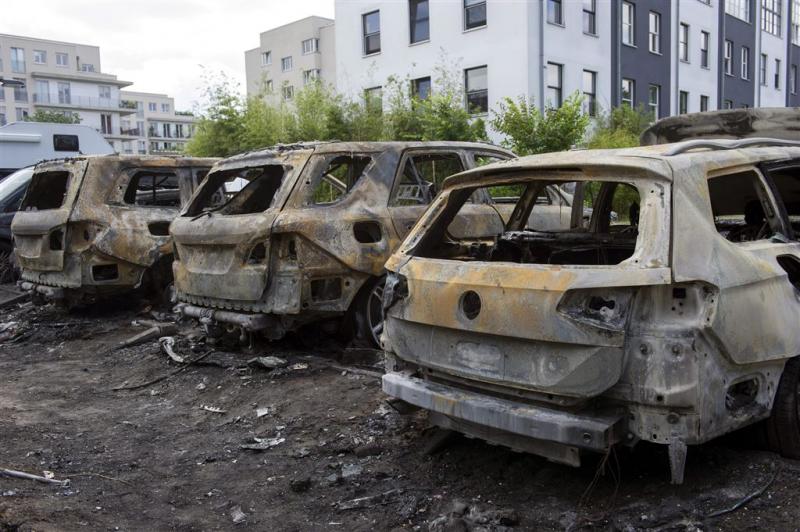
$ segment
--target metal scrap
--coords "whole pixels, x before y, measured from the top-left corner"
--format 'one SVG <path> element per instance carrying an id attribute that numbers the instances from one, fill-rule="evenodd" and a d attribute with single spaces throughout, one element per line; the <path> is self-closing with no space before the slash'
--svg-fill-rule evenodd
<path id="1" fill-rule="evenodd" d="M 174 349 L 175 342 L 175 338 L 171 336 L 165 336 L 158 339 L 162 351 L 170 357 L 170 359 L 177 363 L 181 364 L 185 363 L 185 359 L 179 355 L 175 353 Z"/>

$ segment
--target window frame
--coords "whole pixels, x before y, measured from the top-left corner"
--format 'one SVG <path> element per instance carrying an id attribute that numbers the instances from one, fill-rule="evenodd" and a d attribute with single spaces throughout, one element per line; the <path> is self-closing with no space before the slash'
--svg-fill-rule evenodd
<path id="1" fill-rule="evenodd" d="M 582 93 L 584 97 L 584 102 L 586 105 L 585 113 L 592 118 L 597 116 L 597 80 L 598 75 L 597 71 L 583 69 L 582 74 Z M 587 73 L 590 77 L 591 92 L 587 92 L 586 85 Z"/>
<path id="2" fill-rule="evenodd" d="M 733 41 L 726 39 L 724 42 L 723 69 L 724 74 L 727 76 L 733 76 Z"/>
<path id="3" fill-rule="evenodd" d="M 750 80 L 749 73 L 749 69 L 750 49 L 746 46 L 742 46 L 740 53 L 740 78 L 743 80 Z"/>
<path id="4" fill-rule="evenodd" d="M 635 32 L 635 5 L 627 0 L 623 0 L 621 8 L 621 41 L 623 45 L 635 47 L 636 45 Z M 628 16 L 628 22 L 626 22 L 626 13 Z"/>
<path id="5" fill-rule="evenodd" d="M 648 108 L 652 111 L 654 120 L 658 120 L 660 116 L 661 92 L 661 86 L 657 84 L 649 84 L 648 89 Z M 656 97 L 655 102 L 653 102 L 653 93 Z"/>
<path id="6" fill-rule="evenodd" d="M 408 6 L 409 10 L 408 14 L 409 22 L 409 44 L 411 45 L 424 43 L 430 41 L 430 0 L 408 0 Z M 424 38 L 415 38 L 415 29 L 417 25 L 423 23 L 427 23 L 427 33 Z M 427 16 L 420 18 L 418 15 L 419 7 L 422 3 L 426 4 Z"/>
<path id="7" fill-rule="evenodd" d="M 707 95 L 702 95 L 701 93 L 700 98 L 700 112 L 703 112 L 708 111 L 709 103 L 709 96 Z"/>
<path id="8" fill-rule="evenodd" d="M 781 90 L 781 75 L 782 63 L 780 58 L 775 58 L 774 61 L 775 68 L 774 79 L 774 89 Z"/>
<path id="9" fill-rule="evenodd" d="M 620 105 L 628 105 L 630 108 L 634 108 L 635 102 L 635 88 L 636 84 L 634 79 L 630 78 L 621 78 L 620 95 Z M 627 99 L 624 98 L 625 90 L 625 84 L 627 83 L 630 85 L 629 98 Z"/>
<path id="10" fill-rule="evenodd" d="M 688 114 L 689 98 L 689 91 L 679 90 L 679 105 L 678 114 Z"/>
<path id="11" fill-rule="evenodd" d="M 387 199 L 387 207 L 395 209 L 398 208 L 426 208 L 431 205 L 436 195 L 431 195 L 427 202 L 414 205 L 394 205 L 395 198 L 401 185 L 402 178 L 409 159 L 420 156 L 445 155 L 454 155 L 458 158 L 463 172 L 469 168 L 469 162 L 462 151 L 445 148 L 412 148 L 404 150 L 400 158 L 395 173 L 390 193 Z"/>
<path id="12" fill-rule="evenodd" d="M 293 56 L 289 55 L 281 58 L 281 71 L 284 72 L 288 72 L 292 71 L 294 67 L 293 62 Z"/>
<path id="13" fill-rule="evenodd" d="M 711 67 L 709 67 L 709 54 L 710 36 L 710 32 L 702 30 L 701 33 L 700 58 L 700 64 L 701 68 L 707 69 Z"/>
<path id="14" fill-rule="evenodd" d="M 424 76 L 411 80 L 411 91 L 413 96 L 419 99 L 427 99 L 430 95 L 432 91 L 432 80 L 431 76 Z M 419 92 L 419 83 L 423 81 L 427 81 L 428 87 L 428 95 L 424 98 L 420 97 Z"/>
<path id="15" fill-rule="evenodd" d="M 649 11 L 648 20 L 648 49 L 650 53 L 661 55 L 661 14 L 654 11 Z M 655 23 L 655 29 L 654 26 L 654 21 Z"/>
<path id="16" fill-rule="evenodd" d="M 65 52 L 56 52 L 55 54 L 56 62 L 56 66 L 64 68 L 69 66 L 69 54 Z M 63 57 L 64 61 L 62 64 L 60 61 L 61 57 L 62 59 Z"/>
<path id="17" fill-rule="evenodd" d="M 561 108 L 563 104 L 564 66 L 562 63 L 556 63 L 549 60 L 546 64 L 546 88 L 548 93 L 555 90 L 558 96 L 558 104 L 552 107 L 556 108 Z M 557 79 L 558 85 L 550 85 L 551 80 L 550 69 L 552 67 L 556 67 L 557 74 L 558 78 Z M 545 106 L 553 104 L 549 104 L 546 97 Z"/>
<path id="18" fill-rule="evenodd" d="M 684 22 L 680 22 L 679 25 L 678 51 L 678 55 L 680 62 L 689 63 L 689 38 L 690 26 Z"/>
<path id="19" fill-rule="evenodd" d="M 261 52 L 261 66 L 263 67 L 272 65 L 272 53 L 270 49 L 269 51 Z"/>
<path id="20" fill-rule="evenodd" d="M 760 22 L 761 30 L 778 37 L 781 37 L 782 11 L 782 0 L 760 0 Z"/>
<path id="21" fill-rule="evenodd" d="M 768 66 L 767 68 L 768 59 L 768 55 L 764 53 L 760 53 L 759 78 L 759 84 L 763 86 L 767 86 L 767 74 Z"/>
<path id="22" fill-rule="evenodd" d="M 318 53 L 319 49 L 319 39 L 314 37 L 302 40 L 301 43 L 301 55 L 310 55 L 316 53 Z M 311 43 L 310 49 L 307 52 L 306 47 L 306 43 Z"/>
<path id="23" fill-rule="evenodd" d="M 470 31 L 487 27 L 488 23 L 488 6 L 486 0 L 462 0 L 463 31 Z M 481 8 L 483 8 L 483 20 L 481 24 L 469 25 L 469 12 L 473 10 L 477 11 Z"/>
<path id="24" fill-rule="evenodd" d="M 562 0 L 547 0 L 546 10 L 547 8 L 547 23 L 555 25 L 564 27 L 564 6 Z"/>
<path id="25" fill-rule="evenodd" d="M 372 56 L 381 53 L 382 48 L 381 37 L 380 9 L 376 9 L 362 14 L 362 56 Z M 377 14 L 377 30 L 368 33 L 367 26 L 368 17 Z M 378 45 L 376 50 L 370 50 L 368 47 L 369 38 L 377 36 Z"/>
<path id="26" fill-rule="evenodd" d="M 47 63 L 47 51 L 45 50 L 33 50 L 33 63 L 35 64 L 46 65 Z M 37 55 L 41 54 L 41 61 L 37 60 Z"/>
<path id="27" fill-rule="evenodd" d="M 465 107 L 468 113 L 472 116 L 486 115 L 489 110 L 489 104 L 488 69 L 488 65 L 481 65 L 464 69 L 464 81 Z M 469 73 L 480 69 L 485 70 L 486 88 L 470 90 L 469 77 Z M 478 113 L 473 112 L 470 106 L 470 95 L 478 94 L 485 92 L 487 104 L 485 110 L 481 109 Z"/>
<path id="28" fill-rule="evenodd" d="M 582 28 L 585 35 L 597 36 L 596 12 L 597 12 L 596 0 L 583 0 L 582 11 Z M 589 28 L 587 31 L 587 25 L 588 24 Z M 588 7 L 586 6 L 588 1 Z"/>
<path id="29" fill-rule="evenodd" d="M 752 16 L 750 0 L 725 0 L 725 13 L 745 22 L 750 24 Z"/>

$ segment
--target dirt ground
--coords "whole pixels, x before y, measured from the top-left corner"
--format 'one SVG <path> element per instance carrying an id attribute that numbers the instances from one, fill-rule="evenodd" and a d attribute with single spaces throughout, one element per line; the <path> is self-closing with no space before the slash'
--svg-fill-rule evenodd
<path id="1" fill-rule="evenodd" d="M 253 354 L 210 349 L 184 324 L 175 351 L 191 360 L 210 352 L 202 361 L 151 385 L 125 391 L 113 388 L 140 384 L 174 373 L 183 366 L 169 360 L 154 340 L 135 347 L 115 349 L 119 342 L 141 331 L 132 321 L 153 318 L 138 301 L 124 300 L 74 313 L 22 305 L 0 311 L 0 467 L 70 480 L 68 487 L 0 476 L 0 530 L 208 530 L 212 529 L 297 530 L 640 530 L 796 530 L 800 521 L 799 463 L 744 446 L 740 435 L 690 450 L 685 485 L 670 486 L 665 449 L 647 444 L 606 457 L 590 456 L 581 468 L 572 468 L 458 436 L 436 446 L 442 432 L 427 429 L 425 414 L 401 415 L 387 405 L 379 387 L 380 362 L 376 354 L 346 350 L 299 350 L 290 342 L 260 346 Z M 273 355 L 287 359 L 289 366 L 271 371 L 246 364 L 254 355 Z"/>

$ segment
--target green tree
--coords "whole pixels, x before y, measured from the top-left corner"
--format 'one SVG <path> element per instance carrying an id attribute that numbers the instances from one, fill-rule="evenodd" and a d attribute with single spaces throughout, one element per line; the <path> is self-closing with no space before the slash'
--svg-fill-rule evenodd
<path id="1" fill-rule="evenodd" d="M 41 122 L 67 124 L 80 124 L 81 119 L 78 113 L 66 113 L 58 111 L 52 111 L 37 109 L 33 114 L 29 115 L 25 118 L 25 121 L 32 122 Z"/>
<path id="2" fill-rule="evenodd" d="M 621 148 L 638 146 L 641 133 L 647 128 L 652 121 L 652 114 L 642 106 L 635 108 L 623 105 L 612 109 L 599 115 L 594 128 L 587 143 L 587 147 L 595 149 L 600 148 Z"/>
<path id="3" fill-rule="evenodd" d="M 206 100 L 205 105 L 196 113 L 201 117 L 196 125 L 194 135 L 187 145 L 186 150 L 188 154 L 196 156 L 217 156 L 226 157 L 242 151 L 242 139 L 244 128 L 245 103 L 239 93 L 237 86 L 222 74 L 217 78 L 207 78 L 207 84 L 204 95 Z"/>
<path id="4" fill-rule="evenodd" d="M 490 123 L 495 130 L 504 135 L 503 146 L 513 151 L 520 156 L 567 150 L 583 141 L 590 119 L 582 110 L 583 97 L 577 92 L 567 98 L 560 107 L 547 107 L 543 113 L 531 102 L 520 96 L 516 101 L 510 98 L 504 98 Z"/>

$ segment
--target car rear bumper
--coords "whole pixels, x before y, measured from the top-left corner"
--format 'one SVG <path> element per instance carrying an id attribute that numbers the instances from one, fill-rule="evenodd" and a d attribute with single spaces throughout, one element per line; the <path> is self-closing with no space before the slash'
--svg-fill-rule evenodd
<path id="1" fill-rule="evenodd" d="M 398 373 L 386 373 L 382 380 L 383 391 L 389 395 L 426 410 L 465 422 L 544 442 L 551 442 L 584 449 L 602 452 L 608 449 L 619 440 L 622 430 L 623 415 L 617 412 L 584 414 L 513 401 L 424 380 Z"/>

